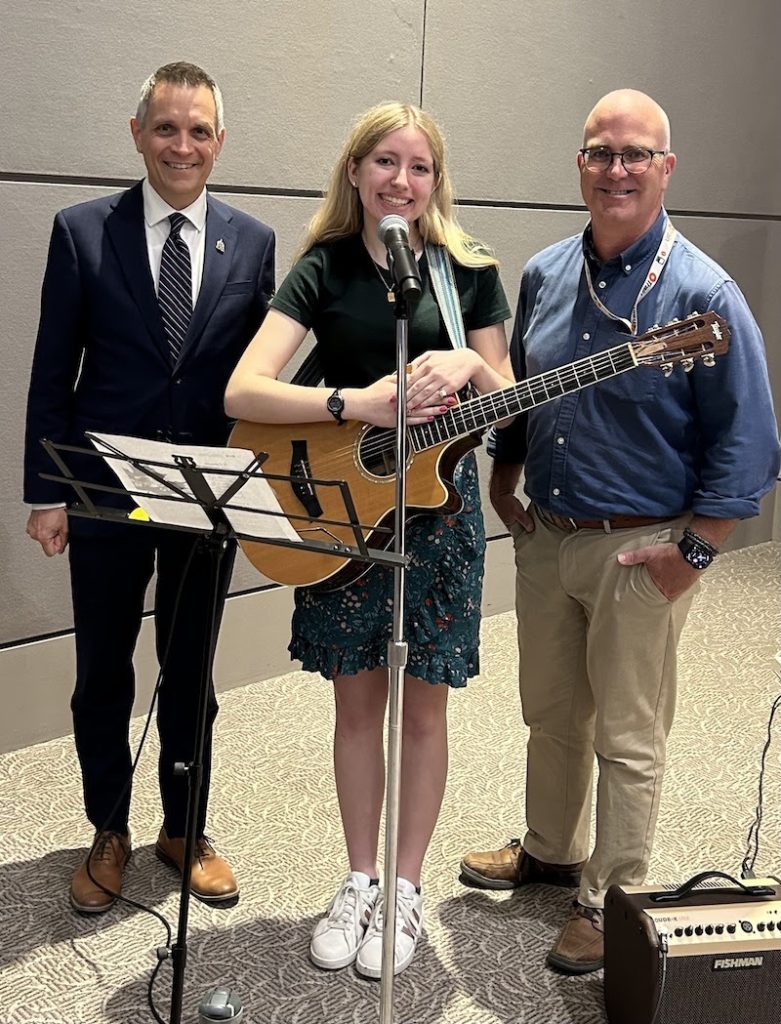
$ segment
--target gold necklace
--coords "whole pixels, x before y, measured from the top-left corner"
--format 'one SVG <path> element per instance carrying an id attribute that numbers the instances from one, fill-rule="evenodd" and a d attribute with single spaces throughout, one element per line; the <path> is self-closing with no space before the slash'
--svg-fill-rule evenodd
<path id="1" fill-rule="evenodd" d="M 373 267 L 386 292 L 386 299 L 389 304 L 396 303 L 396 295 L 393 286 L 393 280 L 391 276 L 390 284 L 386 277 L 381 266 L 376 262 L 364 240 L 365 249 Z M 419 256 L 418 250 L 413 250 L 416 260 Z"/>
<path id="2" fill-rule="evenodd" d="M 395 303 L 396 297 L 393 287 L 393 282 L 389 283 L 383 272 L 383 270 L 375 261 L 367 249 L 367 253 L 374 268 L 386 292 L 386 299 L 388 303 Z"/>

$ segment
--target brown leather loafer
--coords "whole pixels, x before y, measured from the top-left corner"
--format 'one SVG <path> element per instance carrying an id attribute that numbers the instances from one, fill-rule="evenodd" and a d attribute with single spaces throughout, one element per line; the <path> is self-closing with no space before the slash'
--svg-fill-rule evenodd
<path id="1" fill-rule="evenodd" d="M 80 913 L 102 913 L 108 910 L 114 903 L 121 890 L 124 869 L 130 857 L 131 850 L 130 837 L 114 831 L 96 832 L 92 848 L 86 859 L 79 867 L 72 878 L 70 890 L 70 903 Z M 89 860 L 89 874 L 87 867 Z"/>
<path id="2" fill-rule="evenodd" d="M 233 872 L 227 862 L 217 854 L 208 838 L 200 837 L 196 842 L 191 872 L 190 892 L 198 899 L 207 903 L 216 903 L 234 899 L 240 892 Z M 154 850 L 158 858 L 181 873 L 183 868 L 185 843 L 185 838 L 170 838 L 162 827 Z"/>
<path id="3" fill-rule="evenodd" d="M 499 851 L 471 852 L 465 856 L 460 865 L 461 875 L 470 884 L 485 889 L 513 889 L 525 884 L 546 884 L 572 888 L 577 888 L 580 883 L 581 870 L 585 862 L 570 864 L 556 864 L 540 861 L 524 851 L 519 839 L 513 839 Z"/>
<path id="4" fill-rule="evenodd" d="M 546 959 L 548 965 L 564 973 L 575 975 L 584 974 L 598 970 L 604 966 L 604 925 L 603 910 L 587 907 L 575 902 L 570 917 Z"/>

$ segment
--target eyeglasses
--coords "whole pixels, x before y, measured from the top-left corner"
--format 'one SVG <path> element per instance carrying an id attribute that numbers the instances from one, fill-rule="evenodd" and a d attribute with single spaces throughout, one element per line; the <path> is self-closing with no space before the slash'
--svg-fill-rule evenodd
<path id="1" fill-rule="evenodd" d="M 630 147 L 620 152 L 613 152 L 606 146 L 599 146 L 591 148 L 583 148 L 579 150 L 583 157 L 587 169 L 593 172 L 597 172 L 612 168 L 614 158 L 619 158 L 626 171 L 632 174 L 641 174 L 646 172 L 651 166 L 654 156 L 667 154 L 668 150 L 654 150 L 641 147 Z"/>

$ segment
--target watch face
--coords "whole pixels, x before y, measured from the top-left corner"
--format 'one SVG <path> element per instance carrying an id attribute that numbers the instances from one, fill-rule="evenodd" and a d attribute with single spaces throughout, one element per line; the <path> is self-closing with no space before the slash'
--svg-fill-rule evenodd
<path id="1" fill-rule="evenodd" d="M 341 419 L 341 414 L 344 408 L 344 401 L 340 394 L 333 393 L 327 398 L 326 408 L 331 414 L 338 419 Z"/>
<path id="2" fill-rule="evenodd" d="M 694 568 L 699 569 L 707 568 L 711 561 L 711 556 L 706 553 L 695 548 L 690 551 L 687 558 Z"/>
<path id="3" fill-rule="evenodd" d="M 688 563 L 697 570 L 704 570 L 710 565 L 713 559 L 713 555 L 700 546 L 690 538 L 684 538 L 679 545 L 681 552 Z"/>

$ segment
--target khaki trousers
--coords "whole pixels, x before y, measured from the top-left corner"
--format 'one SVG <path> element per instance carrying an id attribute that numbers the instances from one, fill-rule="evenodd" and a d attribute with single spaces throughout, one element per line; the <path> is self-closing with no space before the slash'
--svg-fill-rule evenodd
<path id="1" fill-rule="evenodd" d="M 586 860 L 578 899 L 586 906 L 601 907 L 610 884 L 642 884 L 647 873 L 665 768 L 666 744 L 673 718 L 676 696 L 676 654 L 678 641 L 697 585 L 672 603 L 658 591 L 643 564 L 627 567 L 616 562 L 618 552 L 678 539 L 690 516 L 647 527 L 617 530 L 609 534 L 599 530 L 564 531 L 535 515 L 536 531 L 531 534 L 515 531 L 520 694 L 524 719 L 528 728 L 525 850 L 542 861 L 569 864 Z M 598 766 L 595 846 L 589 857 L 594 755 Z"/>

